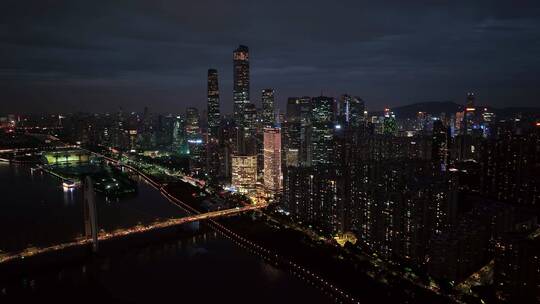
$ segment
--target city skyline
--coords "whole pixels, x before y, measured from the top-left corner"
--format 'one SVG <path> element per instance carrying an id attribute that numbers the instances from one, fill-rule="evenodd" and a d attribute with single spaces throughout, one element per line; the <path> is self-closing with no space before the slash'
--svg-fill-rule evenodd
<path id="1" fill-rule="evenodd" d="M 66 1 L 32 1 L 23 4 L 6 0 L 0 8 L 0 76 L 0 302 L 68 301 L 148 303 L 178 301 L 204 303 L 464 303 L 469 304 L 540 303 L 540 88 L 537 84 L 540 70 L 540 4 L 526 1 L 518 5 L 505 1 L 357 1 L 226 1 L 202 0 L 197 2 L 124 0 L 106 2 Z"/>
<path id="2" fill-rule="evenodd" d="M 537 106 L 536 75 L 540 69 L 540 63 L 536 58 L 540 33 L 539 4 L 526 2 L 528 9 L 516 8 L 502 1 L 461 4 L 429 3 L 387 6 L 371 4 L 366 5 L 351 3 L 329 7 L 317 2 L 309 4 L 314 7 L 301 15 L 303 3 L 263 5 L 236 3 L 224 5 L 209 1 L 187 6 L 172 2 L 164 2 L 162 6 L 147 6 L 138 2 L 92 5 L 76 2 L 56 4 L 38 3 L 30 8 L 9 1 L 2 4 L 3 19 L 8 25 L 3 32 L 2 44 L 7 54 L 1 58 L 0 112 L 59 112 L 67 108 L 77 111 L 94 112 L 112 112 L 121 107 L 127 111 L 140 111 L 145 105 L 161 113 L 175 113 L 191 106 L 202 108 L 206 99 L 206 75 L 208 68 L 216 68 L 219 74 L 221 107 L 223 113 L 232 113 L 233 93 L 231 51 L 239 44 L 250 46 L 251 82 L 251 103 L 260 104 L 260 90 L 274 87 L 276 108 L 284 109 L 288 96 L 336 96 L 348 94 L 361 96 L 375 110 L 418 102 L 451 100 L 460 103 L 464 92 L 476 91 L 479 103 L 495 106 Z M 313 21 L 322 14 L 333 21 L 323 25 Z M 213 28 L 220 28 L 220 36 L 213 32 Z M 278 21 L 264 16 L 279 16 Z M 215 10 L 224 14 L 207 13 Z"/>

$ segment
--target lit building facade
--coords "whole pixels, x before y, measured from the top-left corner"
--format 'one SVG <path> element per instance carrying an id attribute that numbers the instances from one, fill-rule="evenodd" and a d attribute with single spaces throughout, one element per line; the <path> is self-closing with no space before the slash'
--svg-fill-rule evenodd
<path id="1" fill-rule="evenodd" d="M 192 171 L 196 171 L 201 169 L 204 163 L 205 149 L 200 127 L 200 117 L 197 108 L 190 107 L 186 109 L 185 124 L 185 130 L 189 151 L 191 161 L 190 162 L 190 167 Z"/>
<path id="2" fill-rule="evenodd" d="M 245 127 L 244 118 L 245 107 L 250 101 L 250 88 L 249 65 L 249 50 L 247 46 L 240 45 L 233 53 L 233 99 L 234 103 L 233 107 L 235 124 L 240 127 Z"/>
<path id="3" fill-rule="evenodd" d="M 231 183 L 233 187 L 237 189 L 238 192 L 246 194 L 252 193 L 256 191 L 257 175 L 257 155 L 240 156 L 238 155 L 234 156 L 233 154 L 232 159 L 232 176 Z"/>
<path id="4" fill-rule="evenodd" d="M 512 303 L 536 303 L 540 302 L 540 230 L 519 231 L 506 234 L 497 241 L 495 245 L 495 249 L 494 284 L 497 290 L 497 297 L 505 302 Z"/>
<path id="5" fill-rule="evenodd" d="M 334 120 L 334 98 L 321 96 L 313 98 L 312 105 L 311 130 L 311 152 L 312 156 L 311 163 L 317 169 L 327 166 L 331 163 Z"/>
<path id="6" fill-rule="evenodd" d="M 497 138 L 488 139 L 483 141 L 479 150 L 481 151 L 479 163 L 481 167 L 481 173 L 482 195 L 517 205 L 536 207 L 540 206 L 540 160 L 540 128 L 537 127 L 530 130 L 522 130 L 518 131 L 508 123 L 499 127 Z"/>
<path id="7" fill-rule="evenodd" d="M 274 90 L 272 89 L 266 89 L 262 90 L 262 122 L 264 127 L 274 127 L 275 125 L 275 119 L 274 96 Z"/>
<path id="8" fill-rule="evenodd" d="M 189 154 L 189 148 L 187 142 L 187 138 L 185 132 L 185 121 L 178 115 L 174 120 L 173 126 L 172 141 L 172 152 L 176 154 L 185 155 Z"/>
<path id="9" fill-rule="evenodd" d="M 208 127 L 206 141 L 206 168 L 207 178 L 211 181 L 217 181 L 220 177 L 220 154 L 221 150 L 220 131 L 221 121 L 218 73 L 216 69 L 208 69 L 207 90 L 207 119 Z"/>
<path id="10" fill-rule="evenodd" d="M 218 138 L 220 123 L 220 102 L 219 95 L 218 74 L 217 70 L 213 69 L 209 69 L 207 83 L 208 81 L 207 92 L 207 110 L 208 128 L 209 138 L 214 139 Z"/>
<path id="11" fill-rule="evenodd" d="M 396 118 L 395 114 L 389 109 L 387 107 L 384 111 L 384 115 L 382 129 L 382 133 L 388 135 L 397 135 L 397 130 L 398 132 Z"/>
<path id="12" fill-rule="evenodd" d="M 449 143 L 451 142 L 450 131 L 448 127 L 444 125 L 441 120 L 437 120 L 433 122 L 432 141 L 432 150 L 431 157 L 434 163 L 440 164 L 444 169 L 448 163 L 449 153 Z"/>
<path id="13" fill-rule="evenodd" d="M 251 137 L 255 135 L 257 130 L 257 125 L 258 115 L 256 106 L 252 103 L 248 103 L 244 105 L 243 116 L 244 128 L 244 137 L 248 138 Z"/>
<path id="14" fill-rule="evenodd" d="M 287 103 L 285 120 L 282 124 L 283 140 L 283 159 L 284 167 L 290 167 L 288 166 L 298 167 L 300 163 L 301 133 L 300 108 L 301 110 L 300 99 L 296 97 L 289 97 Z"/>
<path id="15" fill-rule="evenodd" d="M 366 121 L 365 112 L 366 110 L 364 101 L 360 97 L 352 96 L 346 94 L 341 96 L 338 105 L 338 121 L 343 124 L 349 125 L 352 127 L 359 127 L 364 125 Z"/>
<path id="16" fill-rule="evenodd" d="M 265 189 L 271 192 L 278 192 L 282 190 L 282 179 L 283 179 L 281 167 L 281 132 L 279 128 L 264 128 L 264 183 Z"/>

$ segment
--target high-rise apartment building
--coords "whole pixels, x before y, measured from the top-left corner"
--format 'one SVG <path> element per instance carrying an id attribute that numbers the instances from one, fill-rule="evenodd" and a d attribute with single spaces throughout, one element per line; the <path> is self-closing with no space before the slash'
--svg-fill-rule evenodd
<path id="1" fill-rule="evenodd" d="M 267 191 L 278 192 L 282 190 L 282 180 L 283 178 L 281 168 L 281 132 L 279 128 L 264 128 L 264 185 Z"/>
<path id="2" fill-rule="evenodd" d="M 207 109 L 208 129 L 209 139 L 217 139 L 218 137 L 220 122 L 220 102 L 219 95 L 218 74 L 217 70 L 213 69 L 209 69 L 208 73 L 207 100 Z"/>

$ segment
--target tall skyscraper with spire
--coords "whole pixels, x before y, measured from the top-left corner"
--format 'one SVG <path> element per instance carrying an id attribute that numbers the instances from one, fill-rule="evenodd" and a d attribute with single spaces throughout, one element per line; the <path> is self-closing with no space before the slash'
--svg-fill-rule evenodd
<path id="1" fill-rule="evenodd" d="M 233 85 L 234 117 L 237 126 L 241 127 L 245 127 L 245 110 L 246 106 L 250 101 L 250 95 L 249 88 L 250 84 L 249 79 L 249 50 L 247 46 L 241 45 L 233 51 L 233 64 L 234 68 L 233 75 Z"/>
<path id="2" fill-rule="evenodd" d="M 219 130 L 220 122 L 220 113 L 219 92 L 218 77 L 218 73 L 216 69 L 208 69 L 207 104 L 208 131 L 210 139 L 217 139 Z"/>

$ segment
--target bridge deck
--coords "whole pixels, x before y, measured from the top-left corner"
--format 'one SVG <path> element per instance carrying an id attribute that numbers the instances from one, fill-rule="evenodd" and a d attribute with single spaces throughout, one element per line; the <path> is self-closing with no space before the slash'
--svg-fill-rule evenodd
<path id="1" fill-rule="evenodd" d="M 241 213 L 266 207 L 266 205 L 253 205 L 251 206 L 247 206 L 221 210 L 198 214 L 180 218 L 176 218 L 144 225 L 139 225 L 128 228 L 116 230 L 112 232 L 101 232 L 98 237 L 98 241 L 102 241 L 107 240 L 124 237 L 130 235 L 147 232 L 154 230 L 176 226 L 191 222 L 209 219 L 219 217 Z M 0 264 L 19 259 L 27 258 L 32 256 L 65 249 L 78 246 L 82 246 L 93 243 L 90 238 L 85 238 L 76 241 L 64 243 L 42 248 L 30 248 L 24 251 L 12 254 L 8 253 L 0 256 Z"/>

